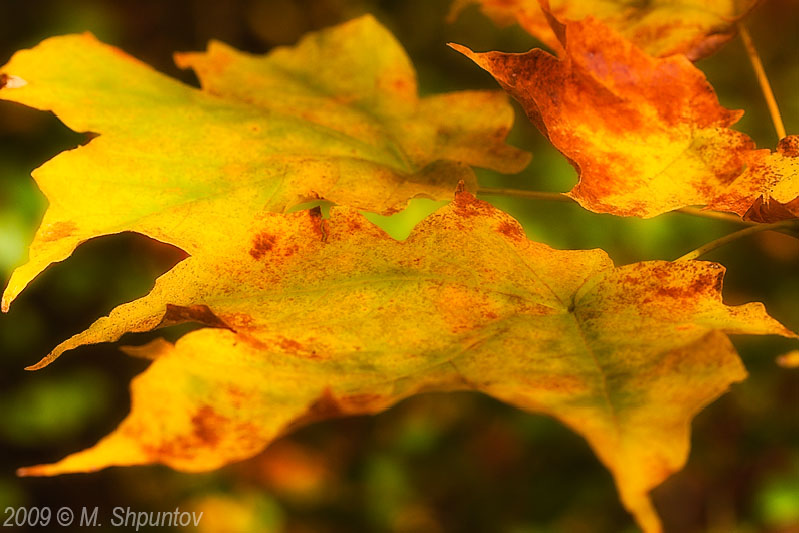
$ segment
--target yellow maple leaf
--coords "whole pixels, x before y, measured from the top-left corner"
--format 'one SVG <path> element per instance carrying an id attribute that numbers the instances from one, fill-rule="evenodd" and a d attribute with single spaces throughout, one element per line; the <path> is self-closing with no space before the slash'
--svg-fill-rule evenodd
<path id="1" fill-rule="evenodd" d="M 400 208 L 412 197 L 448 198 L 460 179 L 477 186 L 470 165 L 481 165 L 505 172 L 518 172 L 528 163 L 529 155 L 503 143 L 513 121 L 513 110 L 500 92 L 468 91 L 418 98 L 413 66 L 393 36 L 372 17 L 366 16 L 305 37 L 296 47 L 283 47 L 261 57 L 238 52 L 219 43 L 211 43 L 208 53 L 177 55 L 178 64 L 195 67 L 205 89 L 201 91 L 173 80 L 115 48 L 100 43 L 89 34 L 50 38 L 31 50 L 18 52 L 0 71 L 0 98 L 52 111 L 72 130 L 100 134 L 86 145 L 60 154 L 32 174 L 51 204 L 31 246 L 29 262 L 16 270 L 2 298 L 3 311 L 30 281 L 51 263 L 67 258 L 80 243 L 97 236 L 133 230 L 196 254 L 217 245 L 239 218 L 264 210 L 282 212 L 301 202 L 319 198 L 384 214 Z"/>
<path id="2" fill-rule="evenodd" d="M 263 212 L 240 224 L 213 253 L 189 257 L 158 279 L 150 295 L 121 306 L 54 350 L 50 358 L 82 344 L 116 340 L 123 334 L 191 320 L 213 326 L 186 335 L 175 344 L 159 341 L 127 351 L 155 360 L 132 384 L 132 412 L 117 430 L 93 447 L 52 464 L 23 469 L 22 474 L 45 475 L 94 470 L 109 466 L 159 462 L 187 471 L 209 470 L 254 455 L 278 436 L 303 423 L 334 416 L 380 412 L 401 399 L 423 391 L 471 390 L 483 392 L 526 410 L 553 416 L 586 438 L 616 480 L 623 502 L 648 533 L 661 530 L 647 492 L 684 464 L 689 448 L 689 424 L 694 414 L 747 374 L 725 333 L 793 335 L 755 303 L 730 308 L 721 302 L 722 267 L 716 263 L 655 261 L 616 267 L 602 250 L 560 251 L 526 239 L 519 224 L 506 214 L 462 191 L 454 202 L 425 219 L 405 242 L 393 240 L 351 208 L 334 208 L 328 222 L 308 211 L 286 215 Z"/>
<path id="3" fill-rule="evenodd" d="M 562 47 L 556 34 L 550 26 L 545 11 L 564 21 L 581 20 L 589 16 L 594 16 L 619 32 L 651 55 L 661 57 L 676 54 L 684 54 L 694 61 L 711 54 L 734 36 L 736 32 L 735 23 L 742 18 L 756 5 L 758 0 L 693 0 L 676 2 L 672 0 L 658 0 L 643 2 L 632 2 L 624 0 L 519 0 L 455 0 L 450 11 L 450 21 L 469 5 L 477 4 L 486 15 L 502 26 L 516 23 L 551 48 L 561 51 Z"/>

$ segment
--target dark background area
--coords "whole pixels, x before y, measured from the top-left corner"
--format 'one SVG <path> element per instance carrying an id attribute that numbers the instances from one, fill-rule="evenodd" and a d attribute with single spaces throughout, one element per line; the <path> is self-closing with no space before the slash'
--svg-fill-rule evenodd
<path id="1" fill-rule="evenodd" d="M 146 294 L 156 278 L 184 256 L 180 251 L 137 235 L 124 234 L 86 242 L 69 260 L 51 267 L 23 293 L 0 323 L 0 511 L 9 506 L 98 507 L 108 516 L 115 505 L 139 511 L 203 510 L 200 532 L 488 531 L 513 533 L 637 531 L 618 501 L 611 477 L 580 438 L 548 418 L 530 415 L 477 394 L 429 394 L 408 400 L 380 415 L 319 423 L 278 441 L 256 458 L 206 474 L 182 474 L 160 466 L 109 469 L 98 473 L 44 478 L 16 478 L 17 467 L 52 461 L 93 444 L 117 425 L 129 410 L 128 383 L 147 363 L 124 355 L 113 345 L 88 346 L 68 353 L 42 371 L 30 373 L 21 369 L 119 304 Z M 539 44 L 517 27 L 497 28 L 471 7 L 452 25 L 445 23 L 448 1 L 240 0 L 43 0 L 0 3 L 0 65 L 14 53 L 52 35 L 88 30 L 168 74 L 196 85 L 195 77 L 172 64 L 172 51 L 201 50 L 212 37 L 256 54 L 295 41 L 306 33 L 370 11 L 392 30 L 416 64 L 422 93 L 497 87 L 489 76 L 444 44 L 450 40 L 481 50 L 524 51 Z M 733 338 L 751 375 L 695 418 L 689 465 L 653 492 L 668 532 L 799 532 L 799 369 L 778 368 L 774 357 L 796 346 L 778 338 Z M 604 248 L 618 264 L 650 259 L 673 259 L 738 227 L 734 224 L 670 213 L 647 221 L 592 214 L 574 205 L 491 196 L 486 198 L 522 221 L 529 238 L 564 248 Z M 84 142 L 84 137 L 65 128 L 51 114 L 0 101 L 0 276 L 5 284 L 13 267 L 24 261 L 27 247 L 47 205 L 29 172 L 60 151 Z M 799 331 L 799 243 L 786 235 L 763 233 L 722 248 L 706 257 L 728 266 L 724 300 L 732 305 L 758 299 L 789 328 Z M 789 133 L 799 133 L 799 3 L 795 0 L 766 0 L 747 22 L 770 76 Z M 740 39 L 735 39 L 716 55 L 699 63 L 727 107 L 747 109 L 739 127 L 763 147 L 773 147 L 777 139 Z M 575 183 L 575 172 L 524 118 L 520 108 L 510 142 L 535 154 L 530 167 L 515 177 L 480 171 L 482 185 L 565 192 Z M 139 344 L 160 335 L 176 339 L 186 328 L 124 337 L 123 343 Z"/>

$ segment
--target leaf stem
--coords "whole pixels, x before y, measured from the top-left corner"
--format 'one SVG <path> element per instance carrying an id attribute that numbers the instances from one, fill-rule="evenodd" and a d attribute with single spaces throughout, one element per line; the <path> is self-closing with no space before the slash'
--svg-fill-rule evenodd
<path id="1" fill-rule="evenodd" d="M 786 130 L 775 98 L 770 84 L 765 72 L 762 62 L 752 40 L 751 36 L 746 28 L 743 24 L 739 23 L 738 26 L 741 37 L 754 70 L 767 104 L 771 117 L 773 123 L 779 139 L 786 137 Z"/>
<path id="2" fill-rule="evenodd" d="M 692 207 L 683 207 L 674 211 L 689 215 L 735 223 L 750 226 L 760 225 L 758 223 L 742 219 L 742 218 L 732 214 L 718 211 L 708 210 Z"/>
<path id="3" fill-rule="evenodd" d="M 574 200 L 562 193 L 545 192 L 498 188 L 484 188 L 482 187 L 477 190 L 477 194 L 490 195 L 500 195 L 524 198 L 565 202 L 574 202 Z M 758 223 L 743 220 L 742 218 L 731 214 L 691 207 L 683 207 L 674 211 L 695 216 L 747 225 L 755 225 Z"/>
<path id="4" fill-rule="evenodd" d="M 675 260 L 680 261 L 693 260 L 715 249 L 734 241 L 747 236 L 764 231 L 779 231 L 784 228 L 788 228 L 796 224 L 797 220 L 790 220 L 786 221 L 782 221 L 770 224 L 757 224 L 726 235 L 703 245 Z"/>
<path id="5" fill-rule="evenodd" d="M 498 188 L 489 188 L 479 187 L 476 194 L 491 195 L 499 195 L 533 199 L 547 200 L 565 202 L 574 202 L 574 200 L 562 193 L 558 193 L 548 192 Z"/>

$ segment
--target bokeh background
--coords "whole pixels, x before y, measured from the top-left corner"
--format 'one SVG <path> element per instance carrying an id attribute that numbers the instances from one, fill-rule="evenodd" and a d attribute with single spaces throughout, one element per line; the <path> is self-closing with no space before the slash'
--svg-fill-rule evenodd
<path id="1" fill-rule="evenodd" d="M 71 352 L 36 374 L 21 369 L 122 302 L 147 294 L 156 278 L 185 256 L 178 250 L 130 233 L 88 241 L 68 260 L 43 273 L 0 320 L 0 506 L 100 507 L 107 515 L 115 505 L 142 511 L 203 510 L 200 532 L 418 532 L 595 533 L 637 531 L 618 501 L 611 478 L 582 440 L 549 418 L 530 415 L 478 394 L 430 394 L 412 398 L 382 414 L 319 423 L 276 442 L 256 458 L 206 474 L 182 474 L 160 466 L 109 469 L 98 473 L 39 479 L 15 477 L 16 467 L 52 461 L 91 445 L 117 425 L 129 410 L 128 383 L 148 363 L 125 356 L 112 345 L 89 346 Z M 444 44 L 450 40 L 481 50 L 524 51 L 539 44 L 517 27 L 497 28 L 472 7 L 453 23 L 445 23 L 448 0 L 34 0 L 0 2 L 0 62 L 51 35 L 89 30 L 170 75 L 196 85 L 194 76 L 173 66 L 171 52 L 203 49 L 211 37 L 256 54 L 295 41 L 303 34 L 370 11 L 394 32 L 415 63 L 422 93 L 497 87 L 489 76 Z M 692 452 L 688 466 L 653 492 L 668 532 L 799 532 L 799 369 L 778 368 L 774 357 L 795 347 L 781 338 L 734 338 L 751 376 L 698 415 L 693 425 Z M 735 224 L 670 213 L 647 221 L 592 214 L 572 204 L 493 196 L 483 197 L 521 220 L 529 238 L 563 248 L 605 248 L 618 264 L 650 259 L 671 259 L 738 228 Z M 27 247 L 47 205 L 30 176 L 30 171 L 59 152 L 85 142 L 84 136 L 66 129 L 51 114 L 0 101 L 0 276 L 5 284 L 13 267 L 24 261 Z M 728 266 L 724 299 L 731 304 L 764 300 L 772 315 L 799 331 L 799 241 L 778 233 L 763 233 L 715 251 L 706 257 Z M 799 133 L 799 1 L 766 0 L 747 22 L 770 76 L 789 133 Z M 776 137 L 741 41 L 736 38 L 716 55 L 699 63 L 727 107 L 747 109 L 738 127 L 763 147 L 774 147 Z M 575 172 L 527 121 L 519 108 L 511 143 L 535 153 L 529 169 L 514 177 L 479 171 L 482 186 L 565 192 L 575 183 Z M 436 205 L 416 200 L 408 211 L 382 223 L 400 236 Z M 123 343 L 140 344 L 160 334 L 175 340 L 187 328 L 124 337 Z"/>

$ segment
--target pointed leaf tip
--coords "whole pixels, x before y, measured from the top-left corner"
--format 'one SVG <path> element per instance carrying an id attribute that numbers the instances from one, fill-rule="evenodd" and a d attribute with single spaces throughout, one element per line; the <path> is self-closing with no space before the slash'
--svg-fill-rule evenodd
<path id="1" fill-rule="evenodd" d="M 451 43 L 447 43 L 447 46 L 460 53 L 470 58 L 474 55 L 474 52 L 466 46 L 455 43 L 449 42 Z"/>
<path id="2" fill-rule="evenodd" d="M 52 352 L 36 363 L 28 366 L 23 369 L 29 371 L 34 371 L 39 370 L 44 368 L 54 361 L 58 356 Z"/>
<path id="3" fill-rule="evenodd" d="M 17 477 L 29 477 L 36 476 L 36 467 L 21 467 L 16 470 L 15 473 Z"/>
<path id="4" fill-rule="evenodd" d="M 41 464 L 32 466 L 19 468 L 15 471 L 16 477 L 50 477 L 61 474 L 60 472 L 52 468 L 53 465 L 49 464 Z"/>

